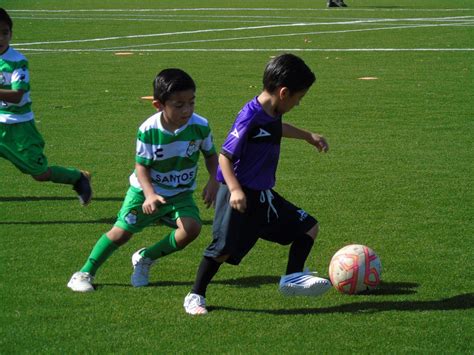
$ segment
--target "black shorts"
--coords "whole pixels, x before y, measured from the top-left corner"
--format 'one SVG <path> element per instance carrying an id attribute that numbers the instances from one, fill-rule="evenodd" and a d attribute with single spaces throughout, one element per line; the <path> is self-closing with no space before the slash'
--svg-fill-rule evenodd
<path id="1" fill-rule="evenodd" d="M 307 232 L 317 224 L 317 220 L 302 209 L 290 203 L 273 190 L 258 191 L 244 188 L 247 200 L 247 210 L 242 214 L 229 205 L 230 193 L 226 185 L 221 184 L 217 194 L 216 203 L 216 211 L 213 226 L 213 241 L 204 252 L 204 256 L 215 258 L 224 255 L 230 255 L 226 262 L 237 266 L 243 258 L 252 248 L 259 238 L 283 245 L 291 244 L 297 237 Z"/>

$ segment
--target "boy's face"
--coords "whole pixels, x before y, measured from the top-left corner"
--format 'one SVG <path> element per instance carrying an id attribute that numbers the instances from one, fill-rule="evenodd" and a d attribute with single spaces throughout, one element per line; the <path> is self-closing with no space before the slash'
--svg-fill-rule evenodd
<path id="1" fill-rule="evenodd" d="M 296 92 L 292 94 L 287 87 L 283 87 L 278 89 L 279 100 L 280 99 L 276 109 L 278 114 L 283 114 L 289 112 L 293 107 L 298 106 L 300 102 L 305 95 L 309 89 Z"/>
<path id="2" fill-rule="evenodd" d="M 168 126 L 164 128 L 175 130 L 181 127 L 187 123 L 191 117 L 194 111 L 195 99 L 195 91 L 190 89 L 191 90 L 178 91 L 170 95 L 169 99 L 164 104 L 156 100 L 152 103 L 158 110 L 163 111 L 164 123 Z"/>
<path id="3" fill-rule="evenodd" d="M 8 48 L 12 37 L 12 33 L 7 23 L 0 21 L 0 54 L 3 54 Z"/>

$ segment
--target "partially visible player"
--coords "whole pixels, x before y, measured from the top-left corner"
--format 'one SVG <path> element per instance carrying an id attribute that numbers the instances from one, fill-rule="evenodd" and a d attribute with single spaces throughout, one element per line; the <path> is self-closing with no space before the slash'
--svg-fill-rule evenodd
<path id="1" fill-rule="evenodd" d="M 194 113 L 195 93 L 195 83 L 189 75 L 180 69 L 165 69 L 158 74 L 154 81 L 154 97 L 153 104 L 159 112 L 148 118 L 140 127 L 137 134 L 135 168 L 130 177 L 130 186 L 114 226 L 99 238 L 84 266 L 70 278 L 68 287 L 77 292 L 95 291 L 92 283 L 98 269 L 112 254 L 116 249 L 125 243 L 136 233 L 155 222 L 164 220 L 175 224 L 175 229 L 154 245 L 138 250 L 132 257 L 133 272 L 130 283 L 136 288 L 148 285 L 150 267 L 160 258 L 181 250 L 193 241 L 200 234 L 201 222 L 198 209 L 193 198 L 193 191 L 195 190 L 199 155 L 203 153 L 209 178 L 201 196 L 208 208 L 214 203 L 218 187 L 215 177 L 218 162 L 208 121 L 204 118 Z"/>
<path id="2" fill-rule="evenodd" d="M 263 79 L 263 91 L 244 106 L 237 116 L 222 147 L 219 157 L 219 167 L 217 177 L 221 184 L 216 199 L 216 211 L 213 227 L 213 241 L 205 251 L 191 292 L 185 297 L 184 304 L 185 311 L 192 315 L 207 314 L 205 298 L 207 288 L 223 262 L 237 266 L 245 256 L 253 247 L 259 238 L 283 245 L 291 245 L 285 275 L 281 277 L 279 288 L 284 295 L 296 295 L 315 296 L 323 294 L 330 288 L 329 280 L 314 276 L 311 272 L 303 271 L 306 260 L 311 250 L 318 232 L 318 221 L 304 210 L 294 205 L 273 190 L 280 151 L 281 137 L 301 139 L 314 146 L 321 152 L 326 152 L 329 148 L 325 138 L 318 134 L 303 130 L 282 121 L 282 115 L 298 105 L 315 80 L 315 76 L 302 59 L 291 54 L 284 54 L 272 59 L 265 68 Z"/>
<path id="3" fill-rule="evenodd" d="M 328 0 L 327 3 L 327 7 L 347 7 L 343 0 Z"/>
<path id="4" fill-rule="evenodd" d="M 70 184 L 77 193 L 81 204 L 86 205 L 91 201 L 90 173 L 73 168 L 67 168 L 59 166 L 49 166 L 44 151 L 45 142 L 35 125 L 34 116 L 31 108 L 29 71 L 27 58 L 10 46 L 13 24 L 11 18 L 4 9 L 0 7 L 0 156 L 10 161 L 22 172 L 32 176 L 37 182 L 50 181 L 55 183 Z"/>

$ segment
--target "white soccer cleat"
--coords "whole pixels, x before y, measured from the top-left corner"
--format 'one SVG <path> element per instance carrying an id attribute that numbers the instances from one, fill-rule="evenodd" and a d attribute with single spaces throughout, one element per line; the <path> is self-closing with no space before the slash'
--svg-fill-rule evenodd
<path id="1" fill-rule="evenodd" d="M 188 293 L 188 294 L 185 298 L 183 306 L 184 306 L 186 313 L 190 314 L 191 315 L 204 315 L 208 313 L 207 309 L 206 308 L 206 302 L 204 297 L 200 295 L 193 293 Z"/>
<path id="2" fill-rule="evenodd" d="M 304 272 L 300 272 L 294 273 L 287 275 L 282 276 L 280 281 L 279 288 L 281 293 L 286 296 L 319 296 L 323 294 L 329 290 L 332 286 L 329 280 L 312 275 L 315 274 L 306 270 Z"/>
<path id="3" fill-rule="evenodd" d="M 149 285 L 149 272 L 151 267 L 156 261 L 149 258 L 144 257 L 139 253 L 145 249 L 144 247 L 133 254 L 132 259 L 132 263 L 134 270 L 131 276 L 131 282 L 132 286 L 137 287 L 141 287 Z"/>
<path id="4" fill-rule="evenodd" d="M 76 292 L 90 292 L 95 291 L 95 290 L 92 284 L 94 278 L 95 277 L 90 274 L 86 272 L 77 272 L 72 275 L 72 276 L 70 280 L 67 285 L 70 289 Z"/>

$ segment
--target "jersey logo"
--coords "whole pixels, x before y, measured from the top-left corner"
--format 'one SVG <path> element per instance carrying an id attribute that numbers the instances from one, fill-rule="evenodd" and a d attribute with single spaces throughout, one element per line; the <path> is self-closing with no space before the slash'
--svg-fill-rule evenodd
<path id="1" fill-rule="evenodd" d="M 193 154 L 199 150 L 199 148 L 196 143 L 195 141 L 190 141 L 187 149 L 186 154 L 189 157 L 193 155 Z"/>
<path id="2" fill-rule="evenodd" d="M 304 221 L 308 216 L 307 212 L 302 209 L 298 209 L 300 210 L 297 210 L 297 212 L 299 215 L 299 219 L 300 221 Z"/>
<path id="3" fill-rule="evenodd" d="M 156 157 L 157 159 L 158 157 L 158 159 L 163 157 L 164 156 L 163 152 L 163 148 L 157 148 L 154 153 Z"/>
<path id="4" fill-rule="evenodd" d="M 259 128 L 259 133 L 252 137 L 253 138 L 257 138 L 271 136 L 271 134 L 263 129 L 261 128 Z"/>
<path id="5" fill-rule="evenodd" d="M 240 138 L 239 133 L 236 128 L 231 132 L 231 135 L 237 138 L 238 139 Z"/>

